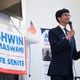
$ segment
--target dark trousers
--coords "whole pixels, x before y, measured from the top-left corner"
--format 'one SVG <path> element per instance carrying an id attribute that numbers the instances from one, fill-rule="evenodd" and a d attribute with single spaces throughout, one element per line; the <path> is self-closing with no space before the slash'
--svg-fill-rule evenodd
<path id="1" fill-rule="evenodd" d="M 64 76 L 51 76 L 51 80 L 73 80 L 73 78 L 72 77 Z"/>

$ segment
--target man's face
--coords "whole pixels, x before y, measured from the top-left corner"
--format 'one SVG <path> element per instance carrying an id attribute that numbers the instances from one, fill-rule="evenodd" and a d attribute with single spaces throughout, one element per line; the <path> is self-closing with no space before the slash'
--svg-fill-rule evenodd
<path id="1" fill-rule="evenodd" d="M 68 24 L 70 20 L 70 14 L 68 13 L 63 13 L 61 17 L 59 17 L 60 24 L 61 23 Z"/>

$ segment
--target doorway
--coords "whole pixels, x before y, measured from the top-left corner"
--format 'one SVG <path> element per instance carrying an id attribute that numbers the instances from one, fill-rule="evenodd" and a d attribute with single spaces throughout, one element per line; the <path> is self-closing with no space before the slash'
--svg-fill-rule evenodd
<path id="1" fill-rule="evenodd" d="M 18 75 L 12 74 L 0 73 L 0 80 L 19 80 Z"/>

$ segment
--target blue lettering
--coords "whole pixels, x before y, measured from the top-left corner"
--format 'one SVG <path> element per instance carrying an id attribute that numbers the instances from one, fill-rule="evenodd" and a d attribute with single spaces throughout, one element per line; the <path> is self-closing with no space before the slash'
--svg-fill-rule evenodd
<path id="1" fill-rule="evenodd" d="M 5 64 L 6 62 L 5 58 L 1 57 L 0 58 L 0 63 L 1 63 Z"/>
<path id="2" fill-rule="evenodd" d="M 20 37 L 16 36 L 16 41 L 17 45 L 23 45 L 23 37 Z"/>
<path id="3" fill-rule="evenodd" d="M 10 65 L 15 65 L 20 66 L 24 66 L 24 61 L 11 59 L 7 59 L 7 63 Z"/>
<path id="4" fill-rule="evenodd" d="M 2 49 L 2 43 L 0 43 L 0 49 Z"/>
<path id="5" fill-rule="evenodd" d="M 20 52 L 23 53 L 24 52 L 24 48 L 20 47 L 22 48 L 19 47 L 16 47 L 16 52 Z"/>
<path id="6" fill-rule="evenodd" d="M 0 39 L 3 43 L 4 42 L 11 44 L 23 45 L 23 37 L 14 35 L 1 32 L 0 33 Z"/>
<path id="7" fill-rule="evenodd" d="M 2 50 L 8 51 L 20 53 L 24 53 L 24 47 L 13 46 L 6 44 L 4 44 L 0 43 L 0 49 L 4 49 Z"/>
<path id="8" fill-rule="evenodd" d="M 1 40 L 2 41 L 3 41 L 7 42 L 7 38 L 8 34 L 1 32 L 1 38 L 0 36 Z"/>
<path id="9" fill-rule="evenodd" d="M 46 33 L 44 37 L 44 41 L 47 42 L 48 42 L 48 33 Z"/>
<path id="10" fill-rule="evenodd" d="M 5 46 L 8 48 L 5 50 L 10 51 L 10 45 Z"/>
<path id="11" fill-rule="evenodd" d="M 46 33 L 45 36 L 45 38 L 48 38 L 48 33 Z"/>
<path id="12" fill-rule="evenodd" d="M 14 44 L 15 42 L 15 36 L 11 35 L 7 35 L 9 36 L 7 37 L 9 42 L 10 43 Z"/>
<path id="13" fill-rule="evenodd" d="M 5 43 L 4 45 L 3 43 L 3 49 L 6 50 L 7 50 L 6 47 Z"/>
<path id="14" fill-rule="evenodd" d="M 15 52 L 15 47 L 11 46 L 13 47 L 10 47 L 11 50 L 9 51 Z"/>

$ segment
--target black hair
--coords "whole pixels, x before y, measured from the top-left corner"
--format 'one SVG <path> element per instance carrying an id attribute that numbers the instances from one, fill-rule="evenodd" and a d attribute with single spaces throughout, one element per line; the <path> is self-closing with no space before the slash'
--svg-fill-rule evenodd
<path id="1" fill-rule="evenodd" d="M 58 17 L 61 17 L 63 13 L 69 13 L 69 10 L 67 9 L 63 9 L 65 8 L 58 10 L 55 15 L 57 21 L 59 22 Z"/>

